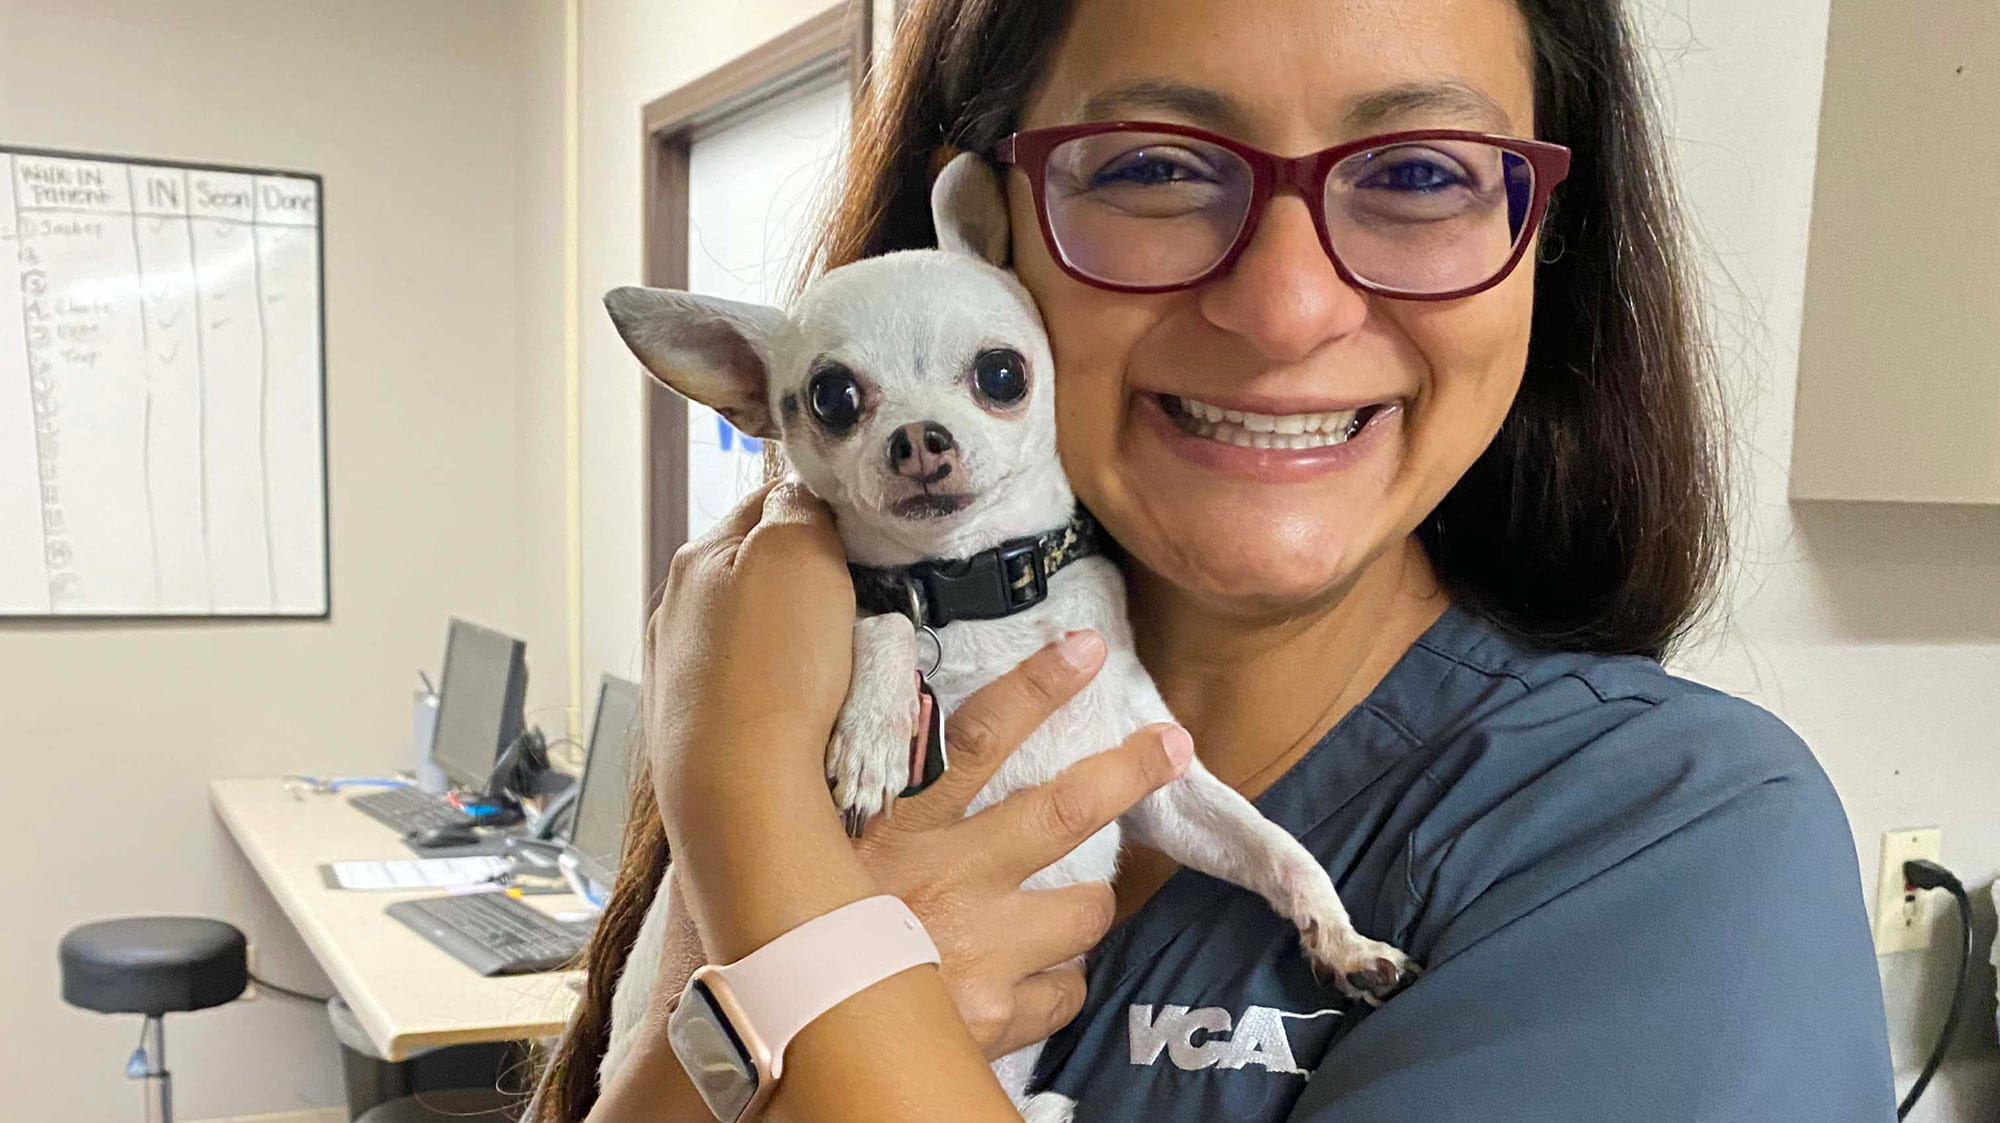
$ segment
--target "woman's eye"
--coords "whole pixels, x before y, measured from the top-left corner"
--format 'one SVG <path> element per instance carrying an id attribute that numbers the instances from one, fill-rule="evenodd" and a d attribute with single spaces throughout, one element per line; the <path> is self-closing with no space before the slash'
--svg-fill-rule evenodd
<path id="1" fill-rule="evenodd" d="M 1395 191 L 1428 192 L 1464 185 L 1464 178 L 1448 167 L 1428 160 L 1410 159 L 1382 168 L 1360 183 L 1360 187 L 1381 188 Z"/>
<path id="2" fill-rule="evenodd" d="M 1025 359 L 1016 351 L 1004 347 L 982 351 L 975 357 L 973 375 L 975 387 L 981 396 L 994 404 L 1009 405 L 1022 399 L 1027 392 L 1028 382 Z"/>
<path id="3" fill-rule="evenodd" d="M 1092 178 L 1093 186 L 1130 185 L 1150 186 L 1206 178 L 1206 173 L 1192 163 L 1188 154 L 1173 149 L 1137 149 L 1106 164 Z"/>
<path id="4" fill-rule="evenodd" d="M 850 429 L 858 422 L 861 412 L 861 391 L 851 371 L 837 364 L 827 364 L 811 378 L 808 388 L 809 407 L 814 418 L 828 431 L 837 435 Z"/>

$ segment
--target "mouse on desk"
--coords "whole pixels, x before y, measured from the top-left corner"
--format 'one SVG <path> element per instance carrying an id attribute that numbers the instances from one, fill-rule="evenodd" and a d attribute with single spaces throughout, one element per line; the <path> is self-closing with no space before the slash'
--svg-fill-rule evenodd
<path id="1" fill-rule="evenodd" d="M 422 848 L 437 848 L 473 844 L 481 840 L 471 822 L 445 824 L 408 833 L 404 838 L 413 845 Z"/>

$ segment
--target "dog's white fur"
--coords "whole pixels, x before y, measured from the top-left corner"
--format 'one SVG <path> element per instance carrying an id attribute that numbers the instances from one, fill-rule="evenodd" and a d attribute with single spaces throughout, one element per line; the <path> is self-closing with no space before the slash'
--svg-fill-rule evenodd
<path id="1" fill-rule="evenodd" d="M 1029 293 L 1004 268 L 1007 220 L 998 184 L 977 157 L 961 154 L 940 176 L 932 198 L 941 249 L 896 252 L 833 269 L 811 283 L 789 312 L 674 292 L 623 288 L 606 297 L 615 322 L 647 367 L 676 390 L 716 408 L 746 432 L 782 439 L 797 473 L 832 509 L 851 561 L 885 567 L 967 555 L 1066 523 L 1076 502 L 1055 453 L 1052 358 Z M 1344 992 L 1373 1003 L 1416 973 L 1401 951 L 1356 933 L 1325 869 L 1299 843 L 1196 761 L 1182 775 L 1025 884 L 1037 888 L 1113 878 L 1123 834 L 1186 865 L 1252 890 L 1298 927 L 1310 962 Z M 1041 605 L 999 620 L 957 622 L 942 630 L 943 662 L 929 680 L 946 710 L 1069 630 L 1096 629 L 1108 643 L 1106 662 L 1092 681 L 1008 758 L 973 804 L 974 811 L 1013 791 L 1046 782 L 1080 757 L 1118 744 L 1141 726 L 1173 719 L 1135 653 L 1121 574 L 1110 560 L 1092 556 L 1057 572 Z M 826 770 L 839 807 L 867 816 L 888 811 L 907 778 L 916 649 L 915 633 L 904 616 L 880 615 L 856 620 L 852 685 L 829 747 Z M 943 517 L 911 518 L 889 509 L 919 485 L 890 469 L 884 451 L 891 432 L 916 420 L 944 424 L 956 439 L 958 462 L 947 482 L 972 498 L 964 509 Z M 627 1057 L 661 963 L 669 891 L 662 885 L 615 991 L 610 1042 L 599 1075 L 606 1082 Z M 817 364 L 830 358 L 850 368 L 867 388 L 869 410 L 851 432 L 835 439 L 808 418 L 803 392 Z M 995 409 L 974 397 L 967 372 L 977 351 L 1004 345 L 1027 359 L 1029 395 L 1012 410 Z M 1040 1044 L 999 1059 L 995 1072 L 1031 1121 L 1067 1119 L 1072 1105 L 1053 1093 L 1024 1098 Z"/>

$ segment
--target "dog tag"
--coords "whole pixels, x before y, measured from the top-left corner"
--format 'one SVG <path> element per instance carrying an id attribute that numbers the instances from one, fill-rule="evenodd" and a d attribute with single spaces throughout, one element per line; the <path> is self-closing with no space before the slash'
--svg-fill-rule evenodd
<path id="1" fill-rule="evenodd" d="M 916 672 L 917 701 L 914 726 L 915 734 L 911 739 L 909 785 L 899 793 L 899 798 L 915 795 L 931 785 L 945 771 L 947 764 L 942 708 L 923 674 Z"/>

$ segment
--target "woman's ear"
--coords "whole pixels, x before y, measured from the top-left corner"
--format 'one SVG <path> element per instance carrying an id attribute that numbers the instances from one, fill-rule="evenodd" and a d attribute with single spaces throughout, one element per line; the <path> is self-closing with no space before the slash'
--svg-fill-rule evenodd
<path id="1" fill-rule="evenodd" d="M 721 413 L 737 429 L 752 436 L 776 439 L 781 436 L 770 411 L 768 392 L 773 339 L 785 322 L 785 313 L 776 308 L 669 290 L 628 286 L 609 291 L 603 301 L 619 333 L 648 371 L 668 387 Z"/>
<path id="2" fill-rule="evenodd" d="M 1009 245 L 1009 220 L 1002 184 L 994 168 L 976 152 L 961 152 L 947 163 L 934 182 L 930 197 L 939 248 L 973 256 L 999 267 L 1006 267 Z"/>

